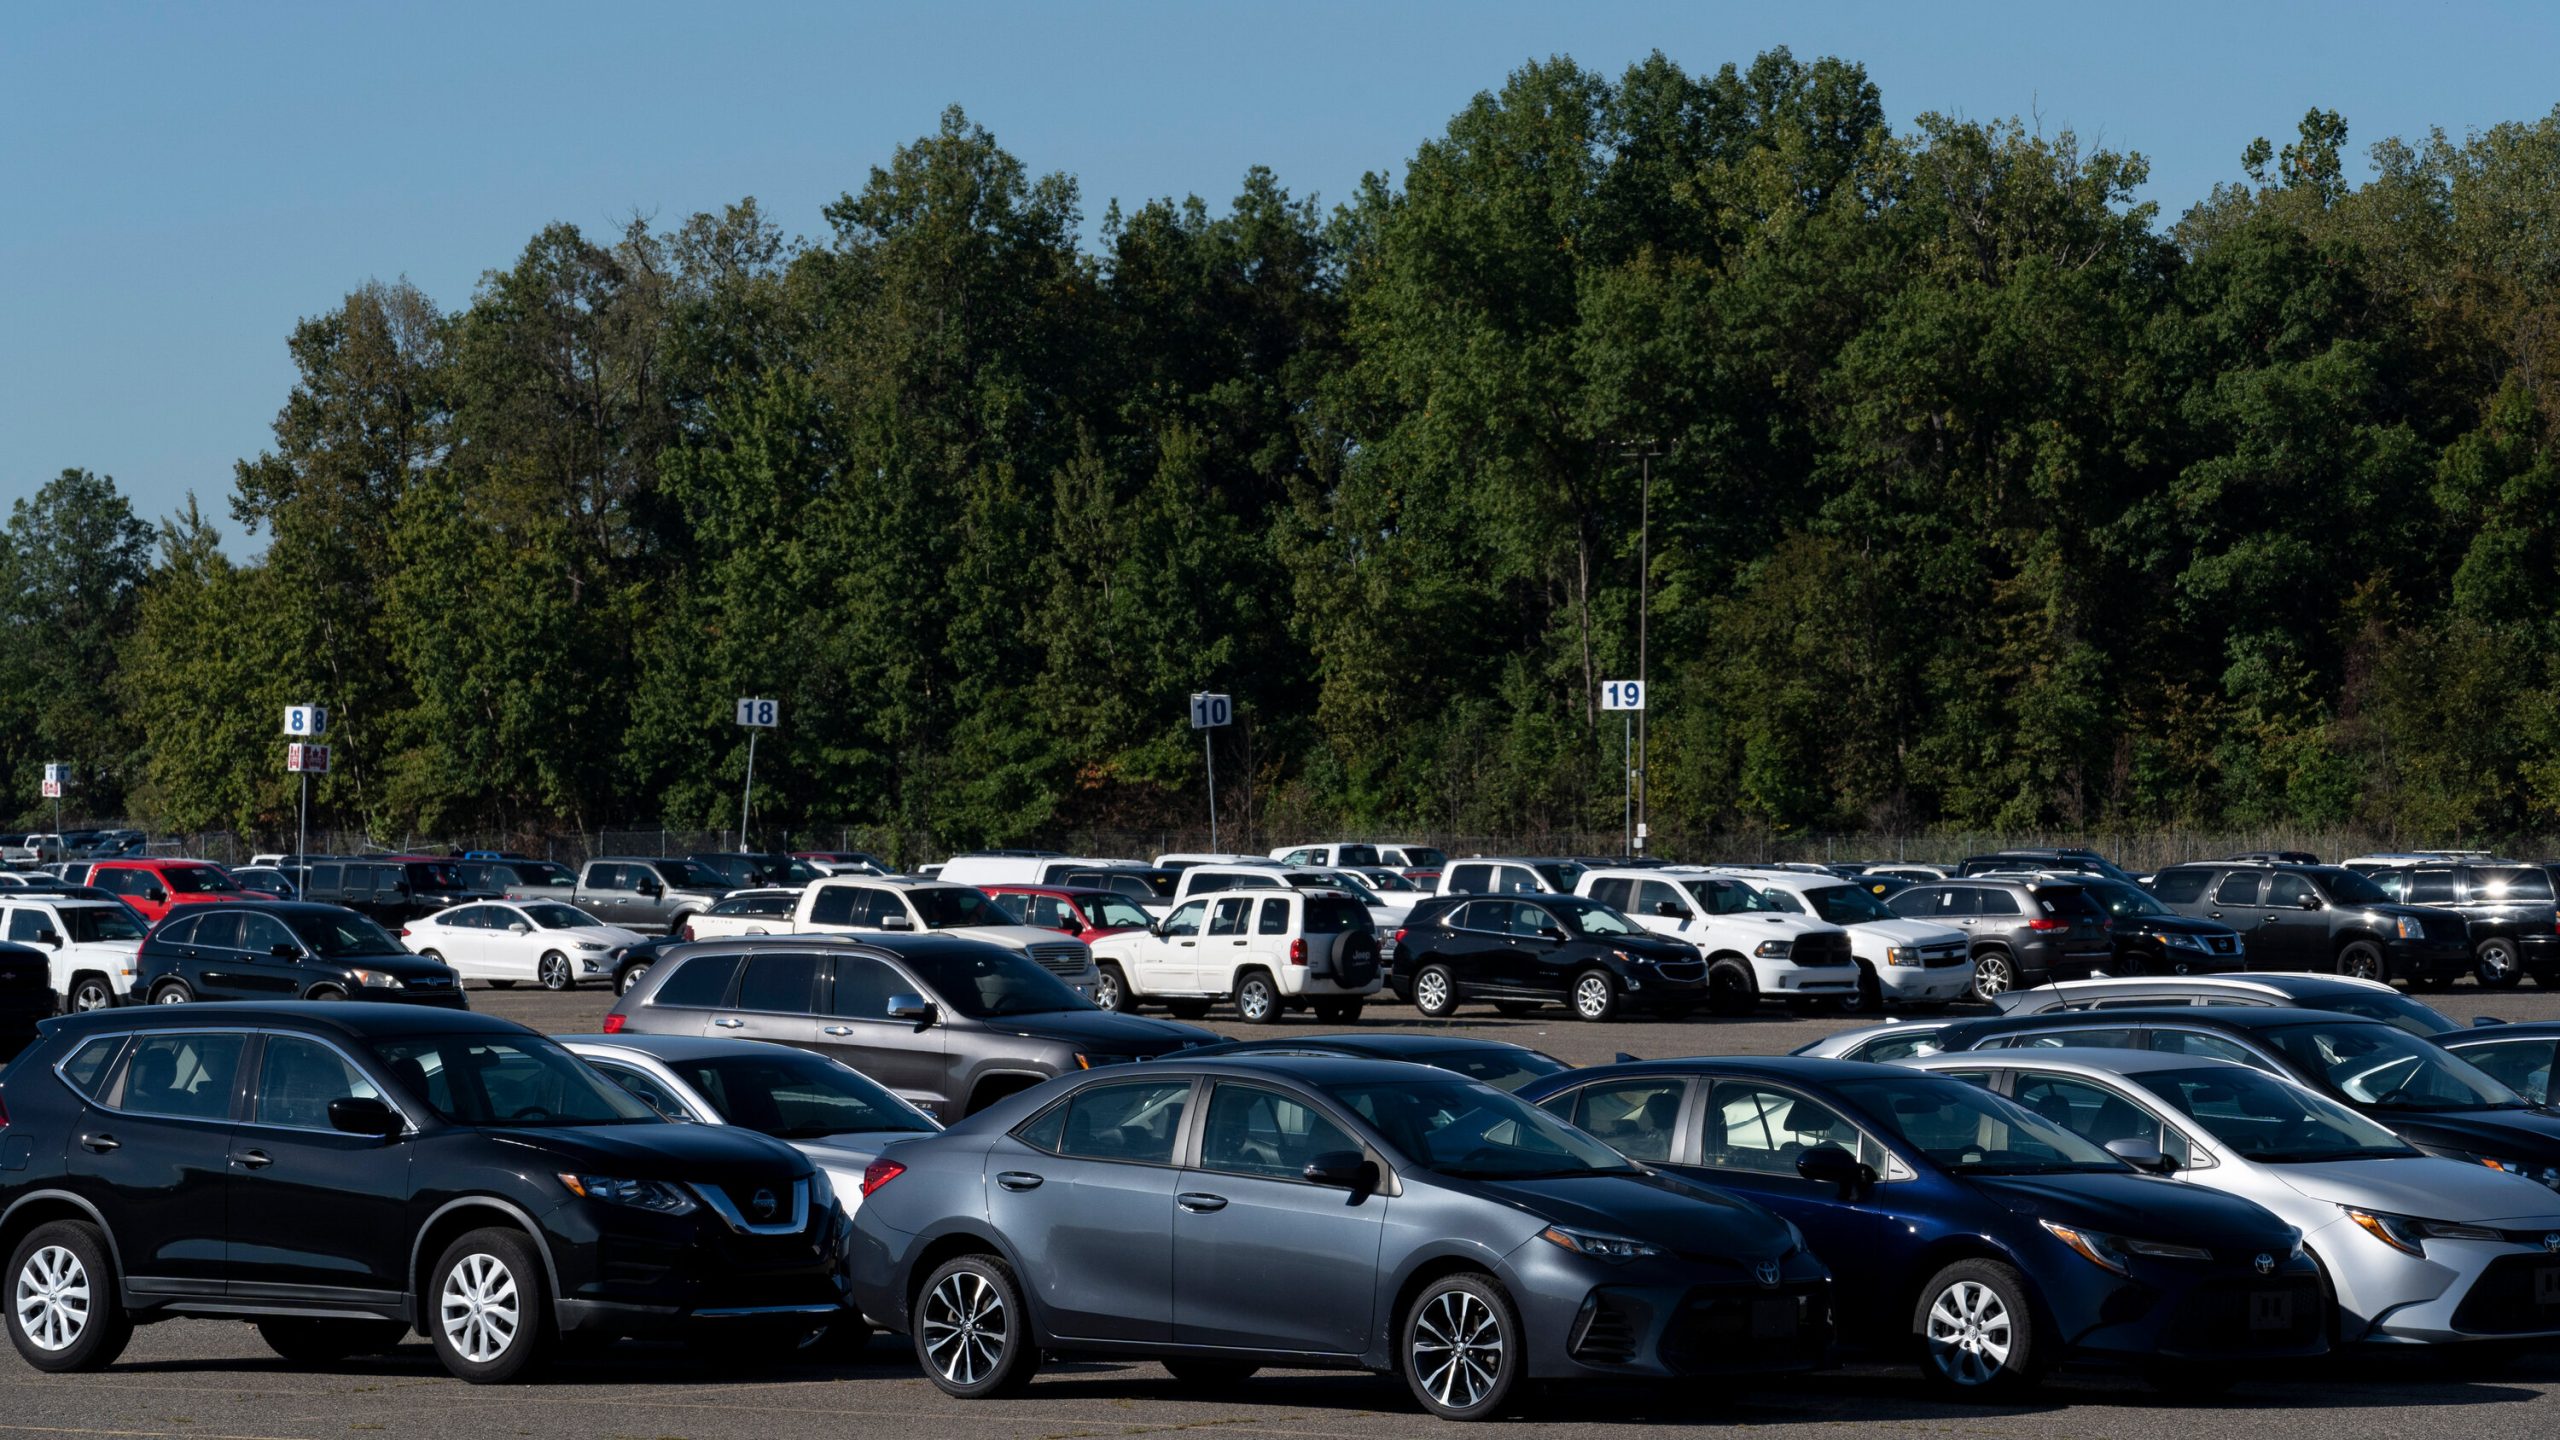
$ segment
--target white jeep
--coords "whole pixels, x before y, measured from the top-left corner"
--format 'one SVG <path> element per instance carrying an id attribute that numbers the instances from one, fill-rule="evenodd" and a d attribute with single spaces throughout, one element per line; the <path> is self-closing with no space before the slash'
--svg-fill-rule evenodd
<path id="1" fill-rule="evenodd" d="M 1231 1002 L 1238 1018 L 1253 1025 L 1271 1023 L 1286 1011 L 1311 1009 L 1327 1024 L 1356 1021 L 1365 1001 L 1385 983 L 1379 942 L 1365 906 L 1344 891 L 1279 887 L 1221 891 L 1185 901 L 1148 928 L 1099 936 L 1092 945 L 1101 979 L 1096 1003 L 1125 1012 L 1143 1003 L 1163 1003 L 1175 1016 L 1192 1020 L 1207 1014 L 1215 1002 Z"/>

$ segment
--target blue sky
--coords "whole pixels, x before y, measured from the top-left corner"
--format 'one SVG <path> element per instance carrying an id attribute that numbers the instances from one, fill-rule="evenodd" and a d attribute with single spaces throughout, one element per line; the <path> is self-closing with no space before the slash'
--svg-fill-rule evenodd
<path id="1" fill-rule="evenodd" d="M 2149 197 L 2171 216 L 2238 171 L 2237 153 L 2256 134 L 2283 139 L 2315 103 L 2345 114 L 2356 152 L 2379 137 L 2540 117 L 2560 101 L 2560 6 L 2523 4 L 1666 4 L 1566 3 L 1166 4 L 617 4 L 0 5 L 0 505 L 70 465 L 112 473 L 154 519 L 195 490 L 220 515 L 233 459 L 257 452 L 291 382 L 285 333 L 369 278 L 407 276 L 450 309 L 552 219 L 608 231 L 636 210 L 665 222 L 752 193 L 788 232 L 820 234 L 820 210 L 956 101 L 1034 169 L 1078 176 L 1090 222 L 1109 200 L 1195 193 L 1222 204 L 1248 165 L 1268 163 L 1294 192 L 1344 199 L 1365 170 L 1393 170 L 1460 105 L 1528 58 L 1563 53 L 1612 74 L 1656 47 L 1695 72 L 1778 45 L 1865 63 L 1897 127 L 1928 109 L 1985 119 L 2018 115 L 2153 159 Z"/>

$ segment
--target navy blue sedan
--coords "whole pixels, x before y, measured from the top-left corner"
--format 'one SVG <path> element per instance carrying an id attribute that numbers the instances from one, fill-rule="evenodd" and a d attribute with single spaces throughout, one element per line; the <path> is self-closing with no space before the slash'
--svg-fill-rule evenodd
<path id="1" fill-rule="evenodd" d="M 2292 1228 L 2260 1206 L 2158 1177 L 1963 1080 L 1853 1062 L 1774 1057 L 1645 1062 L 1572 1071 L 1525 1086 L 1520 1095 L 1641 1162 L 1753 1198 L 1797 1224 L 1838 1279 L 1838 1324 L 1844 1344 L 1918 1358 L 1927 1377 L 1949 1390 L 1977 1397 L 2031 1386 L 2050 1365 L 2076 1358 L 2134 1361 L 2168 1387 L 2211 1386 L 2258 1362 L 2320 1354 L 2329 1330 L 2317 1270 Z"/>

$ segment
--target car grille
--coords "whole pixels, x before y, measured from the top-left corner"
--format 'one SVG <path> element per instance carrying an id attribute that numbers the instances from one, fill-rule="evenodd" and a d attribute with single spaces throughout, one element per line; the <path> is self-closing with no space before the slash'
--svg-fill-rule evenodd
<path id="1" fill-rule="evenodd" d="M 1595 1291 L 1588 1299 L 1568 1337 L 1568 1352 L 1580 1363 L 1595 1365 L 1623 1365 L 1634 1361 L 1639 1338 L 1650 1325 L 1651 1308 L 1639 1300 L 1605 1291 Z"/>
<path id="2" fill-rule="evenodd" d="M 1657 973 L 1664 982 L 1679 984 L 1695 984 L 1703 981 L 1706 970 L 1705 961 L 1667 962 L 1656 967 Z"/>
<path id="3" fill-rule="evenodd" d="M 1087 969 L 1089 952 L 1081 944 L 1073 943 L 1058 944 L 1033 944 L 1027 948 L 1028 957 L 1052 974 L 1072 978 L 1081 977 Z"/>
<path id="4" fill-rule="evenodd" d="M 1822 1358 L 1830 1343 L 1831 1319 L 1828 1296 L 1823 1286 L 1785 1287 L 1731 1286 L 1693 1289 L 1667 1328 L 1659 1348 L 1664 1367 L 1688 1375 L 1808 1368 Z"/>
<path id="5" fill-rule="evenodd" d="M 1960 943 L 1922 948 L 1925 968 L 1945 968 L 1965 963 L 1968 957 L 1967 947 Z"/>
<path id="6" fill-rule="evenodd" d="M 1851 965 L 1853 961 L 1849 940 L 1845 933 L 1817 933 L 1799 936 L 1792 944 L 1790 958 L 1797 966 L 1820 967 L 1837 967 Z"/>
<path id="7" fill-rule="evenodd" d="M 417 990 L 443 990 L 450 989 L 454 983 L 451 978 L 440 976 L 418 976 L 409 978 L 405 982 L 406 988 Z"/>
<path id="8" fill-rule="evenodd" d="M 2560 1257 L 2541 1255 L 2511 1255 L 2497 1259 L 2487 1266 L 2457 1309 L 2452 1322 L 2457 1330 L 2487 1334 L 2528 1332 L 2560 1328 L 2560 1304 L 2539 1304 L 2542 1271 L 2560 1266 Z"/>
<path id="9" fill-rule="evenodd" d="M 2222 935 L 2207 935 L 2206 940 L 2207 947 L 2212 953 L 2226 955 L 2235 953 L 2238 947 L 2238 937 Z"/>

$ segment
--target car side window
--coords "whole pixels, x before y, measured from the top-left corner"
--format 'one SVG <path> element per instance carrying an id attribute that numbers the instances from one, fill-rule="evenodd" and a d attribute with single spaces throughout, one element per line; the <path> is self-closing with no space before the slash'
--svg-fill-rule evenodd
<path id="1" fill-rule="evenodd" d="M 2254 871 L 2235 871 L 2226 876 L 2214 892 L 2214 903 L 2221 905 L 2247 906 L 2256 904 L 2263 877 Z"/>
<path id="2" fill-rule="evenodd" d="M 1448 890 L 1453 893 L 1485 893 L 1491 890 L 1492 866 L 1480 864 L 1463 864 L 1454 867 L 1450 872 Z"/>
<path id="3" fill-rule="evenodd" d="M 1633 1160 L 1668 1163 L 1687 1082 L 1675 1077 L 1636 1081 L 1592 1084 L 1574 1092 L 1572 1123 Z"/>
<path id="4" fill-rule="evenodd" d="M 165 921 L 152 933 L 151 938 L 157 942 L 174 945 L 189 945 L 195 943 L 194 935 L 201 916 L 183 916 L 178 918 Z"/>
<path id="5" fill-rule="evenodd" d="M 640 1070 L 612 1061 L 583 1057 L 595 1069 L 669 1121 L 688 1121 L 694 1118 L 684 1105 L 672 1096 L 662 1082 Z"/>
<path id="6" fill-rule="evenodd" d="M 1904 918 L 1931 919 L 1936 917 L 1942 907 L 1945 891 L 1932 887 L 1913 887 L 1886 898 L 1884 902 L 1887 908 L 1895 914 Z"/>
<path id="7" fill-rule="evenodd" d="M 1882 1147 L 1827 1107 L 1785 1090 L 1750 1082 L 1717 1081 L 1706 1109 L 1702 1153 L 1708 1167 L 1753 1173 L 1795 1176 L 1798 1157 L 1819 1145 L 1834 1145 L 1879 1170 L 1884 1164 Z"/>
<path id="8" fill-rule="evenodd" d="M 795 1014 L 811 1013 L 819 957 L 809 954 L 758 953 L 748 956 L 745 974 L 739 985 L 736 1009 Z"/>
<path id="9" fill-rule="evenodd" d="M 213 1120 L 228 1118 L 246 1037 L 243 1033 L 187 1033 L 140 1036 L 132 1045 L 114 1107 L 139 1114 Z"/>
<path id="10" fill-rule="evenodd" d="M 1083 1159 L 1164 1165 L 1172 1162 L 1192 1087 L 1187 1081 L 1098 1084 L 1078 1092 L 1063 1105 L 1064 1115 L 1052 1148 L 1060 1155 Z"/>
<path id="11" fill-rule="evenodd" d="M 2454 1053 L 2537 1104 L 2549 1104 L 2551 1075 L 2556 1043 L 2548 1038 L 2493 1042 L 2459 1047 Z"/>
<path id="12" fill-rule="evenodd" d="M 694 1008 L 715 1008 L 723 1003 L 742 957 L 735 954 L 710 954 L 684 958 L 649 998 L 648 1004 Z"/>
<path id="13" fill-rule="evenodd" d="M 1986 887 L 1974 887 L 1973 894 L 1978 905 L 1978 913 L 1987 917 L 2014 917 L 2024 913 L 2015 892 L 2006 889 Z"/>
<path id="14" fill-rule="evenodd" d="M 263 914 L 251 914 L 240 917 L 239 948 L 256 955 L 273 955 L 277 947 L 289 947 L 291 953 L 300 954 L 302 948 L 290 930 L 274 916 Z"/>
<path id="15" fill-rule="evenodd" d="M 61 1062 L 60 1072 L 67 1084 L 85 1099 L 97 1100 L 100 1086 L 110 1072 L 113 1062 L 121 1052 L 128 1037 L 118 1035 L 92 1038 Z"/>
<path id="16" fill-rule="evenodd" d="M 832 925 L 848 925 L 853 923 L 856 896 L 852 887 L 840 886 L 819 887 L 812 905 L 810 923 Z"/>
<path id="17" fill-rule="evenodd" d="M 1530 894 L 1539 893 L 1541 888 L 1534 873 L 1523 867 L 1513 866 L 1496 867 L 1496 889 L 1498 893 L 1513 894 Z"/>
<path id="18" fill-rule="evenodd" d="M 2165 903 L 2175 905 L 2193 903 L 2203 894 L 2211 877 L 2210 872 L 2202 870 L 2167 870 L 2156 875 L 2152 887 L 2155 895 Z"/>
<path id="19" fill-rule="evenodd" d="M 2455 898 L 2453 873 L 2449 870 L 2420 870 L 2412 874 L 2408 899 L 2411 903 L 2428 904 L 2451 904 Z"/>
<path id="20" fill-rule="evenodd" d="M 831 1006 L 834 1016 L 877 1020 L 887 1018 L 890 999 L 898 995 L 919 995 L 918 988 L 884 962 L 868 956 L 839 955 L 834 958 L 834 983 Z"/>
<path id="21" fill-rule="evenodd" d="M 1166 937 L 1195 937 L 1199 935 L 1210 903 L 1204 900 L 1194 900 L 1179 906 L 1168 915 L 1162 928 Z"/>
<path id="22" fill-rule="evenodd" d="M 1286 935 L 1290 928 L 1289 902 L 1281 897 L 1262 900 L 1256 924 L 1256 933 L 1264 935 Z"/>
<path id="23" fill-rule="evenodd" d="M 1587 893 L 1592 899 L 1622 911 L 1628 911 L 1633 882 L 1620 878 L 1608 878 L 1594 881 Z"/>
<path id="24" fill-rule="evenodd" d="M 1542 907 L 1528 904 L 1516 904 L 1511 907 L 1512 912 L 1511 933 L 1522 938 L 1542 938 L 1550 933 L 1561 935 L 1564 928 L 1551 913 Z"/>
<path id="25" fill-rule="evenodd" d="M 2316 893 L 2308 881 L 2298 874 L 2280 873 L 2270 877 L 2264 904 L 2273 908 L 2301 909 L 2306 900 L 2313 898 Z"/>
<path id="26" fill-rule="evenodd" d="M 263 1046 L 253 1113 L 256 1124 L 319 1130 L 332 1130 L 328 1106 L 338 1099 L 382 1099 L 381 1093 L 368 1079 L 328 1047 L 305 1037 L 269 1034 Z"/>
<path id="27" fill-rule="evenodd" d="M 1216 902 L 1207 933 L 1212 936 L 1240 936 L 1247 933 L 1247 921 L 1254 903 L 1249 899 L 1227 899 Z"/>
<path id="28" fill-rule="evenodd" d="M 215 914 L 206 916 L 199 922 L 194 943 L 204 948 L 239 949 L 241 930 L 240 917 L 232 914 Z"/>
<path id="29" fill-rule="evenodd" d="M 2138 1033 L 2130 1028 L 2090 1028 L 2034 1031 L 2009 1036 L 2006 1048 L 2019 1049 L 2089 1048 L 2142 1049 Z"/>
<path id="30" fill-rule="evenodd" d="M 1204 1170 L 1298 1181 L 1309 1163 L 1326 1153 L 1361 1152 L 1366 1147 L 1330 1119 L 1294 1097 L 1257 1086 L 1221 1082 L 1213 1091 L 1206 1116 L 1200 1163 Z"/>
<path id="31" fill-rule="evenodd" d="M 2148 1033 L 2149 1049 L 2155 1052 L 2193 1055 L 2240 1063 L 2267 1073 L 2280 1075 L 2284 1073 L 2242 1045 L 2225 1037 L 2204 1032 L 2156 1027 Z"/>
<path id="32" fill-rule="evenodd" d="M 9 911 L 8 939 L 13 942 L 33 944 L 44 931 L 52 928 L 49 918 L 44 913 L 28 907 L 14 907 Z"/>
<path id="33" fill-rule="evenodd" d="M 1673 886 L 1657 881 L 1644 881 L 1636 888 L 1635 909 L 1629 913 L 1661 918 L 1686 919 L 1690 912 Z M 1718 891 L 1741 888 L 1717 882 Z M 1621 910 L 1627 909 L 1624 905 L 1618 905 Z"/>
<path id="34" fill-rule="evenodd" d="M 2161 1118 L 2109 1088 L 2072 1076 L 2020 1075 L 2011 1098 L 2024 1107 L 2101 1147 L 2118 1140 L 2139 1140 L 2159 1144 L 2165 1129 Z"/>

